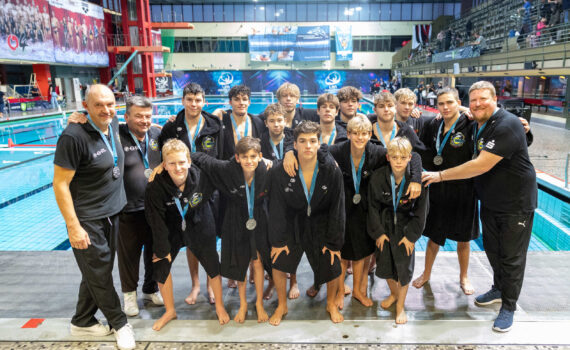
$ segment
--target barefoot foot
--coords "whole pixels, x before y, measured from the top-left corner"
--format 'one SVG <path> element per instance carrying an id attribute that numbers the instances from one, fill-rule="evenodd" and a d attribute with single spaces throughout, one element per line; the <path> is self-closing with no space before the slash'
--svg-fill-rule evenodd
<path id="1" fill-rule="evenodd" d="M 389 308 L 391 306 L 397 301 L 397 298 L 395 296 L 391 295 L 388 296 L 388 297 L 381 302 L 381 307 L 385 309 Z"/>
<path id="2" fill-rule="evenodd" d="M 269 318 L 269 323 L 274 326 L 278 326 L 280 323 L 283 317 L 288 313 L 288 309 L 285 305 L 285 307 L 278 306 L 275 311 L 273 315 Z"/>
<path id="3" fill-rule="evenodd" d="M 465 278 L 460 281 L 460 286 L 463 291 L 465 295 L 470 295 L 474 294 L 475 291 L 471 283 L 468 278 Z"/>
<path id="4" fill-rule="evenodd" d="M 293 283 L 295 284 L 291 285 L 289 290 L 288 297 L 290 299 L 296 299 L 300 296 L 300 292 L 297 283 Z"/>
<path id="5" fill-rule="evenodd" d="M 234 321 L 240 323 L 244 323 L 247 313 L 247 304 L 243 305 L 241 305 L 236 316 L 234 317 Z"/>
<path id="6" fill-rule="evenodd" d="M 208 287 L 208 299 L 210 304 L 214 304 L 215 302 L 215 298 L 213 290 L 211 287 Z"/>
<path id="7" fill-rule="evenodd" d="M 403 307 L 402 310 L 397 311 L 395 322 L 397 324 L 403 324 L 407 323 L 407 316 L 405 311 Z"/>
<path id="8" fill-rule="evenodd" d="M 190 305 L 194 305 L 200 292 L 200 287 L 198 286 L 194 286 L 191 291 L 187 298 L 185 298 L 185 302 Z"/>
<path id="9" fill-rule="evenodd" d="M 353 298 L 354 298 L 360 302 L 360 303 L 366 307 L 369 307 L 373 305 L 373 301 L 364 294 L 362 294 L 358 292 L 355 291 L 353 294 Z"/>
<path id="10" fill-rule="evenodd" d="M 338 309 L 342 310 L 344 306 L 344 294 L 340 293 L 337 293 L 335 300 L 335 305 Z"/>
<path id="11" fill-rule="evenodd" d="M 263 323 L 268 321 L 268 315 L 264 309 L 263 305 L 261 302 L 260 304 L 256 303 L 257 318 L 258 322 L 259 323 Z"/>
<path id="12" fill-rule="evenodd" d="M 316 296 L 318 294 L 319 290 L 318 288 L 317 290 L 313 284 L 311 287 L 306 290 L 306 292 L 307 296 L 311 297 L 311 298 Z"/>
<path id="13" fill-rule="evenodd" d="M 174 311 L 172 312 L 165 312 L 158 320 L 157 319 L 153 325 L 152 329 L 156 331 L 160 331 L 166 324 L 172 320 L 177 318 L 176 312 Z"/>
<path id="14" fill-rule="evenodd" d="M 230 288 L 237 288 L 237 282 L 235 280 L 229 279 L 228 278 L 227 287 Z"/>
<path id="15" fill-rule="evenodd" d="M 424 284 L 428 282 L 430 278 L 430 276 L 425 274 L 426 273 L 423 273 L 411 283 L 416 288 L 421 288 L 425 285 Z"/>
<path id="16" fill-rule="evenodd" d="M 344 284 L 344 295 L 349 295 L 352 291 L 350 287 L 346 284 Z"/>
<path id="17" fill-rule="evenodd" d="M 343 322 L 344 318 L 342 314 L 340 313 L 338 307 L 337 309 L 336 305 L 327 305 L 327 309 L 326 307 L 327 312 L 329 312 L 331 320 L 334 323 L 338 323 Z"/>
<path id="18" fill-rule="evenodd" d="M 275 290 L 274 285 L 271 281 L 265 290 L 263 294 L 263 299 L 268 300 L 273 296 Z"/>
<path id="19" fill-rule="evenodd" d="M 229 315 L 223 305 L 219 306 L 216 306 L 216 312 L 219 322 L 220 325 L 224 325 L 228 323 L 230 319 Z"/>

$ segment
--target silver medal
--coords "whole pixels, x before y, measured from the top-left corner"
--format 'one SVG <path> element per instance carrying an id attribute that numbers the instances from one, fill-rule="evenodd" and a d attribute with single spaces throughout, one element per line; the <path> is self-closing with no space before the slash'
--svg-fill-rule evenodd
<path id="1" fill-rule="evenodd" d="M 312 206 L 308 205 L 307 210 L 307 216 L 311 216 L 311 207 Z"/>
<path id="2" fill-rule="evenodd" d="M 443 162 L 443 157 L 440 155 L 436 155 L 433 159 L 433 163 L 438 166 L 442 164 Z"/>
<path id="3" fill-rule="evenodd" d="M 181 227 L 182 231 L 185 231 L 186 229 L 186 224 L 185 220 L 182 220 Z"/>
<path id="4" fill-rule="evenodd" d="M 150 178 L 151 175 L 153 170 L 149 168 L 148 168 L 144 170 L 144 174 L 147 179 Z"/>
<path id="5" fill-rule="evenodd" d="M 114 179 L 118 179 L 120 177 L 121 173 L 120 168 L 118 166 L 114 166 L 116 167 L 113 167 L 112 171 L 112 175 Z"/>
<path id="6" fill-rule="evenodd" d="M 352 200 L 354 204 L 356 204 L 360 203 L 361 199 L 361 195 L 357 193 L 357 195 L 356 193 L 353 197 L 353 200 Z"/>
<path id="7" fill-rule="evenodd" d="M 253 218 L 251 218 L 246 221 L 246 228 L 251 231 L 255 229 L 257 224 L 256 220 Z"/>

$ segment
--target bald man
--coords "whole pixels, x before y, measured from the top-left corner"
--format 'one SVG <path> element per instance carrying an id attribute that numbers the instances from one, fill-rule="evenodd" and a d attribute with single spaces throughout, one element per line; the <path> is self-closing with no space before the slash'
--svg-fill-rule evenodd
<path id="1" fill-rule="evenodd" d="M 82 277 L 75 314 L 71 320 L 70 332 L 74 336 L 105 336 L 114 332 L 119 349 L 135 349 L 135 343 L 133 330 L 121 308 L 121 304 L 113 283 L 112 273 L 119 222 L 119 213 L 127 203 L 123 183 L 124 155 L 119 136 L 119 127 L 115 112 L 115 99 L 111 90 L 103 85 L 92 85 L 83 105 L 87 111 L 88 123 L 82 124 L 71 123 L 66 128 L 58 140 L 54 160 L 54 173 L 53 186 L 57 203 L 66 223 L 70 243 Z M 109 325 L 104 325 L 95 318 L 96 310 L 101 310 Z"/>

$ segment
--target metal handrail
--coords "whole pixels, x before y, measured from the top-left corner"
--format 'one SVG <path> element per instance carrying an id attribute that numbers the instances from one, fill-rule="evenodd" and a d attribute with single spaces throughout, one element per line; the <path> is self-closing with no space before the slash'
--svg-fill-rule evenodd
<path id="1" fill-rule="evenodd" d="M 568 175 L 568 169 L 570 161 L 570 152 L 568 153 L 567 154 L 565 169 L 565 188 L 569 188 Z"/>

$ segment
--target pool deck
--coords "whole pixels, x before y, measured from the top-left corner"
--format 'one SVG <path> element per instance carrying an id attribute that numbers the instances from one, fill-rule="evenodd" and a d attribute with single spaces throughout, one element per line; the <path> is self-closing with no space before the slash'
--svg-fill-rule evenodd
<path id="1" fill-rule="evenodd" d="M 224 343 L 248 344 L 257 343 L 311 344 L 426 344 L 547 345 L 570 346 L 570 256 L 570 252 L 532 252 L 528 254 L 527 269 L 513 329 L 505 334 L 493 332 L 491 326 L 500 306 L 478 307 L 473 304 L 474 295 L 465 296 L 459 288 L 457 258 L 455 252 L 441 252 L 436 260 L 431 281 L 422 289 L 410 288 L 406 302 L 409 324 L 397 326 L 393 323 L 394 309 L 384 310 L 378 304 L 389 292 L 385 282 L 375 277 L 369 289 L 375 305 L 367 309 L 349 296 L 345 298 L 344 323 L 332 324 L 325 310 L 326 289 L 312 299 L 303 294 L 313 278 L 305 258 L 299 268 L 298 274 L 301 297 L 288 303 L 289 313 L 278 327 L 257 323 L 254 305 L 255 292 L 253 286 L 248 284 L 248 319 L 244 325 L 232 322 L 222 327 L 218 324 L 213 306 L 207 302 L 205 294 L 205 272 L 201 270 L 202 291 L 195 306 L 185 305 L 184 298 L 190 290 L 189 275 L 183 253 L 173 264 L 173 275 L 176 306 L 178 317 L 158 333 L 151 329 L 152 324 L 163 312 L 164 308 L 146 304 L 139 297 L 140 315 L 129 319 L 141 346 L 169 342 Z M 87 344 L 96 348 L 113 344 L 113 337 L 81 338 L 71 336 L 68 329 L 70 318 L 74 312 L 80 276 L 72 252 L 2 252 L 0 264 L 4 267 L 0 273 L 4 287 L 0 297 L 0 342 L 57 342 L 61 344 Z M 472 252 L 469 275 L 477 294 L 486 291 L 492 282 L 492 273 L 484 252 Z M 224 281 L 224 301 L 230 317 L 234 316 L 239 306 L 238 290 L 226 288 Z M 423 271 L 424 253 L 417 253 L 415 277 Z M 270 315 L 277 305 L 276 294 L 264 305 Z M 31 319 L 44 319 L 36 328 L 22 328 Z M 116 267 L 114 273 L 115 288 L 120 291 L 118 272 Z M 345 281 L 352 286 L 352 275 Z"/>

